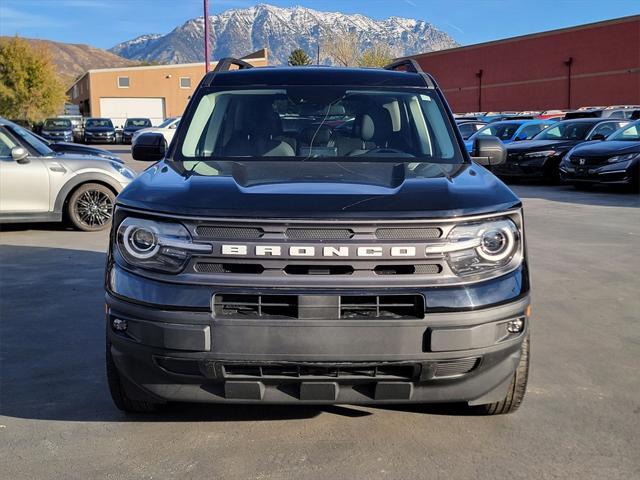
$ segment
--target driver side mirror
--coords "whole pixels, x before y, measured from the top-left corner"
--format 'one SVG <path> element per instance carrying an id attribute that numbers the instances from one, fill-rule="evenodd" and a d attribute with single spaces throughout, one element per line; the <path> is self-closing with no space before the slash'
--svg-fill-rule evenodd
<path id="1" fill-rule="evenodd" d="M 498 165 L 504 163 L 507 157 L 507 152 L 506 148 L 500 139 L 494 136 L 485 135 L 481 136 L 478 136 L 474 141 L 471 155 L 473 160 L 480 165 L 487 166 Z"/>
<path id="2" fill-rule="evenodd" d="M 527 135 L 523 133 L 522 133 L 517 136 L 516 135 L 515 141 L 520 141 L 527 140 Z"/>
<path id="3" fill-rule="evenodd" d="M 156 162 L 164 158 L 166 153 L 167 147 L 165 139 L 163 135 L 159 133 L 144 133 L 138 137 L 132 149 L 132 156 L 135 160 Z"/>
<path id="4" fill-rule="evenodd" d="M 21 164 L 28 163 L 29 161 L 28 159 L 29 153 L 25 148 L 21 147 L 14 147 L 11 151 L 11 156 L 14 161 Z"/>
<path id="5" fill-rule="evenodd" d="M 606 139 L 606 137 L 605 135 L 601 133 L 597 133 L 597 134 L 592 135 L 591 140 L 598 141 L 602 141 Z"/>

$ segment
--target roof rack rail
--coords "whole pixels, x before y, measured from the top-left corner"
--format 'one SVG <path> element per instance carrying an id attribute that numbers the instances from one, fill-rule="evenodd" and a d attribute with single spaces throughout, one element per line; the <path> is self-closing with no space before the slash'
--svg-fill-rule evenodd
<path id="1" fill-rule="evenodd" d="M 401 59 L 391 63 L 383 67 L 385 70 L 400 71 L 406 71 L 414 73 L 424 73 L 418 62 L 412 59 L 406 58 L 405 59 Z"/>
<path id="2" fill-rule="evenodd" d="M 395 71 L 415 73 L 419 75 L 423 78 L 425 85 L 429 88 L 439 88 L 434 78 L 429 74 L 424 72 L 419 64 L 416 60 L 408 58 L 404 58 L 391 63 L 383 67 L 383 69 L 391 71 Z"/>
<path id="3" fill-rule="evenodd" d="M 215 73 L 223 71 L 229 71 L 231 68 L 231 66 L 237 66 L 239 70 L 253 68 L 253 65 L 242 60 L 232 57 L 225 57 L 219 61 L 213 71 Z"/>

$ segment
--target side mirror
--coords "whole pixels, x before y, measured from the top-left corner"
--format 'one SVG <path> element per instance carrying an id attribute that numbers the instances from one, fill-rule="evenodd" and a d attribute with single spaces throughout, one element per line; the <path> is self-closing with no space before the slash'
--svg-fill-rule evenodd
<path id="1" fill-rule="evenodd" d="M 598 141 L 602 141 L 606 139 L 606 137 L 604 134 L 598 133 L 593 135 L 592 134 L 591 140 Z"/>
<path id="2" fill-rule="evenodd" d="M 166 141 L 163 135 L 158 133 L 144 133 L 138 137 L 132 149 L 132 156 L 135 160 L 156 162 L 164 158 L 166 153 L 167 148 Z"/>
<path id="3" fill-rule="evenodd" d="M 507 151 L 504 145 L 500 139 L 494 136 L 483 135 L 477 137 L 474 141 L 471 155 L 473 160 L 480 165 L 489 166 L 502 164 L 506 161 L 507 155 Z"/>
<path id="4" fill-rule="evenodd" d="M 522 141 L 527 140 L 527 138 L 526 134 L 522 134 L 521 132 L 515 139 L 515 141 Z"/>
<path id="5" fill-rule="evenodd" d="M 169 126 L 169 129 L 175 129 L 177 128 L 177 124 L 173 124 Z"/>
<path id="6" fill-rule="evenodd" d="M 28 163 L 29 161 L 28 159 L 29 153 L 25 148 L 21 147 L 14 147 L 11 151 L 11 153 L 12 159 L 18 163 Z"/>

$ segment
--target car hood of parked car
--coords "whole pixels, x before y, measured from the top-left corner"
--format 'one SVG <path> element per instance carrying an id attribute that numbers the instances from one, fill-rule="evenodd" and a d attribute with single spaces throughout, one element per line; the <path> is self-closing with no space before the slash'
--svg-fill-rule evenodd
<path id="1" fill-rule="evenodd" d="M 347 182 L 325 176 L 323 181 L 304 181 L 301 165 L 297 165 L 295 171 L 300 180 L 274 178 L 261 183 L 243 187 L 243 174 L 223 175 L 198 175 L 189 173 L 194 167 L 187 167 L 181 162 L 158 162 L 141 174 L 118 198 L 119 203 L 130 207 L 167 213 L 188 215 L 293 218 L 340 217 L 415 218 L 457 216 L 496 212 L 520 205 L 520 200 L 499 180 L 482 167 L 472 164 L 461 164 L 451 176 L 435 175 L 431 178 L 400 179 L 396 184 L 387 184 L 387 180 L 370 183 Z M 245 162 L 259 164 L 263 162 Z"/>
<path id="2" fill-rule="evenodd" d="M 570 149 L 578 143 L 582 142 L 583 140 L 534 140 L 524 140 L 510 143 L 507 147 L 508 153 L 521 153 L 553 149 L 566 150 Z"/>
<path id="3" fill-rule="evenodd" d="M 118 157 L 113 153 L 107 150 L 80 144 L 67 142 L 58 142 L 49 144 L 49 147 L 53 150 L 60 153 L 65 154 L 69 153 L 77 155 L 88 155 L 97 156 L 122 163 L 124 163 L 122 159 Z"/>
<path id="4" fill-rule="evenodd" d="M 85 129 L 86 132 L 112 132 L 116 129 L 114 127 L 102 126 L 86 126 Z"/>
<path id="5" fill-rule="evenodd" d="M 572 155 L 591 156 L 597 157 L 617 154 L 621 155 L 633 153 L 640 153 L 640 141 L 622 141 L 612 140 L 610 141 L 593 141 L 578 146 L 572 151 Z"/>

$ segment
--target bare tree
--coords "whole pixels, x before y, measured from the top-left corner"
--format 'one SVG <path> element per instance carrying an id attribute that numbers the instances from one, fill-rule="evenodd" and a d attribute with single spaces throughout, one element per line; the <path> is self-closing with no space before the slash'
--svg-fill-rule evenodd
<path id="1" fill-rule="evenodd" d="M 381 43 L 376 43 L 364 51 L 358 60 L 358 65 L 362 67 L 383 67 L 388 64 L 393 60 L 394 56 L 388 45 Z"/>
<path id="2" fill-rule="evenodd" d="M 322 47 L 324 54 L 330 58 L 336 64 L 346 67 L 356 65 L 359 55 L 359 41 L 355 32 L 333 32 L 332 37 L 326 37 L 323 42 Z"/>

